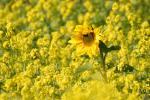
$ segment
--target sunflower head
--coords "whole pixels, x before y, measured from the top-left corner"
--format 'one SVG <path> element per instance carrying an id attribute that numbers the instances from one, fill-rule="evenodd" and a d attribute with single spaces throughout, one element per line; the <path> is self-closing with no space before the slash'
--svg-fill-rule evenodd
<path id="1" fill-rule="evenodd" d="M 92 26 L 78 25 L 76 26 L 71 39 L 72 40 L 68 41 L 76 46 L 76 50 L 79 55 L 83 55 L 85 54 L 89 55 L 89 57 L 97 56 L 99 53 L 99 29 L 97 28 L 93 28 Z"/>

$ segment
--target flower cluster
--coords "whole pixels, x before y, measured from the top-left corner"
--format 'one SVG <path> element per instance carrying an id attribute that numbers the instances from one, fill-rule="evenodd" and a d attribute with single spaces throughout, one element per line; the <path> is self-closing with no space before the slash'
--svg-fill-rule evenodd
<path id="1" fill-rule="evenodd" d="M 81 100 L 85 99 L 90 100 L 106 100 L 126 99 L 131 100 L 147 100 L 150 98 L 149 84 L 150 50 L 150 11 L 149 9 L 150 5 L 149 0 L 74 0 L 0 0 L 0 100 L 7 100 L 11 99 L 18 100 L 50 100 L 57 100 L 61 99 L 66 100 L 70 99 L 75 100 Z M 111 48 L 116 46 L 120 46 L 120 49 L 109 52 L 105 51 L 104 54 L 107 53 L 105 60 L 105 73 L 107 76 L 107 84 L 102 81 L 101 67 L 99 67 L 104 65 L 99 62 L 100 51 L 106 48 L 99 48 L 100 40 L 104 43 L 106 47 Z"/>

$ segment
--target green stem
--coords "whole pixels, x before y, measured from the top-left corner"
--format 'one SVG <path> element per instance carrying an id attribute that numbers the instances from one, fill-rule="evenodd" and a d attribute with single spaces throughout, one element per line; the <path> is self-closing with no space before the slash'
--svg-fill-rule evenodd
<path id="1" fill-rule="evenodd" d="M 108 48 L 100 39 L 99 44 L 100 53 L 100 57 L 102 64 L 102 72 L 100 68 L 101 74 L 102 76 L 106 83 L 107 81 L 108 83 L 107 72 L 105 64 L 106 66 L 105 61 L 105 60 L 107 53 L 113 50 L 119 50 L 120 48 L 120 46 L 112 46 Z"/>
<path id="2" fill-rule="evenodd" d="M 105 65 L 105 57 L 107 57 L 102 54 L 104 53 L 100 53 L 100 57 L 102 62 L 102 67 L 103 71 L 102 69 L 101 74 L 105 82 L 108 82 L 107 76 L 106 72 L 107 73 Z"/>

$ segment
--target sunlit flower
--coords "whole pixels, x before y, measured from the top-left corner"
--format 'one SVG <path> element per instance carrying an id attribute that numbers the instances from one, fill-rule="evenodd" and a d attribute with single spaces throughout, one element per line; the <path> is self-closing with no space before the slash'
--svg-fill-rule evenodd
<path id="1" fill-rule="evenodd" d="M 99 37 L 98 32 L 99 34 L 99 30 L 98 28 L 94 28 L 91 26 L 77 25 L 75 28 L 74 33 L 71 40 L 69 42 L 75 45 L 76 45 L 76 49 L 78 54 L 80 55 L 84 55 L 85 54 L 89 55 L 89 57 L 95 56 L 98 55 L 99 51 L 99 46 L 98 48 L 99 42 Z"/>

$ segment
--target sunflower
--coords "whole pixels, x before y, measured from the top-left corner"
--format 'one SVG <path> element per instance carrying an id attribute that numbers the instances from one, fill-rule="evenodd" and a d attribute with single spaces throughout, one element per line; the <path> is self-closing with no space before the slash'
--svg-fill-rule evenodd
<path id="1" fill-rule="evenodd" d="M 77 25 L 74 30 L 71 40 L 68 42 L 75 45 L 76 46 L 76 50 L 79 55 L 83 55 L 85 54 L 89 56 L 90 57 L 97 56 L 99 53 L 99 36 L 98 32 L 99 34 L 99 30 L 98 28 L 94 28 L 91 26 Z"/>

